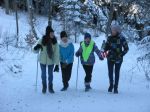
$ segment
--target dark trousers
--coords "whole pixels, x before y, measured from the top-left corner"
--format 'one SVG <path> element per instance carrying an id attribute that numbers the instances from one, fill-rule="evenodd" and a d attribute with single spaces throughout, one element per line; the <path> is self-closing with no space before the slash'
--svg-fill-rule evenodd
<path id="1" fill-rule="evenodd" d="M 60 64 L 61 64 L 62 78 L 63 84 L 66 89 L 69 85 L 69 81 L 71 77 L 72 69 L 73 63 L 67 65 L 63 65 L 65 64 L 61 62 Z"/>
<path id="2" fill-rule="evenodd" d="M 115 87 L 118 88 L 119 78 L 120 74 L 120 70 L 122 62 L 116 63 L 111 61 L 107 61 L 108 65 L 108 72 L 110 85 L 113 85 L 114 83 L 113 77 L 113 73 L 114 69 L 115 69 Z M 115 67 L 115 68 L 114 68 L 114 67 Z"/>
<path id="3" fill-rule="evenodd" d="M 46 65 L 42 64 L 40 64 L 41 68 L 41 72 L 42 84 L 47 85 L 47 81 L 46 70 Z M 48 65 L 48 82 L 49 80 L 48 84 L 51 85 L 53 84 L 53 71 L 54 65 Z"/>
<path id="4" fill-rule="evenodd" d="M 93 65 L 83 65 L 84 70 L 86 74 L 85 79 L 85 84 L 90 84 L 92 77 Z"/>

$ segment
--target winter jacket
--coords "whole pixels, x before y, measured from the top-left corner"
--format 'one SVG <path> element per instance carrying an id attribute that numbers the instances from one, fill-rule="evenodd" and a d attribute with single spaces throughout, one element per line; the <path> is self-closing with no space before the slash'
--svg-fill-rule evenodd
<path id="1" fill-rule="evenodd" d="M 63 43 L 61 40 L 59 47 L 60 57 L 60 62 L 69 64 L 72 63 L 73 63 L 74 59 L 74 46 L 69 40 L 67 43 Z"/>
<path id="2" fill-rule="evenodd" d="M 42 50 L 41 48 L 40 53 L 38 59 L 41 64 L 48 65 L 53 65 L 54 64 L 59 65 L 59 46 L 56 42 L 56 44 L 52 44 L 53 54 L 54 52 L 52 59 L 50 59 L 47 53 L 47 46 L 42 45 L 42 39 L 40 39 L 37 44 L 40 44 L 42 46 Z M 39 50 L 35 50 L 33 49 L 34 52 L 39 52 Z"/>
<path id="3" fill-rule="evenodd" d="M 95 61 L 95 57 L 94 53 L 95 51 L 98 56 L 100 60 L 101 59 L 102 60 L 103 59 L 101 53 L 101 52 L 98 48 L 94 42 L 94 45 L 91 53 L 90 54 L 90 55 L 87 61 L 84 61 L 82 54 L 83 53 L 83 49 L 80 43 L 80 47 L 76 53 L 76 56 L 80 56 L 81 62 L 81 64 L 86 65 L 94 65 Z M 89 45 L 85 43 L 87 47 Z M 81 43 L 82 43 L 82 42 L 81 41 Z"/>
<path id="4" fill-rule="evenodd" d="M 108 51 L 109 51 L 108 56 L 107 57 L 108 61 L 118 62 L 122 62 L 123 60 L 123 56 L 127 53 L 129 49 L 128 44 L 125 38 L 126 37 L 124 37 L 120 34 L 117 36 L 109 36 L 106 43 L 104 50 L 105 52 Z"/>

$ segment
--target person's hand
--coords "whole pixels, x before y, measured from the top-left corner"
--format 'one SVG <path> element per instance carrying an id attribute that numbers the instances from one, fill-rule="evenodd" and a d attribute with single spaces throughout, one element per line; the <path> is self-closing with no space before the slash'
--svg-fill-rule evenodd
<path id="1" fill-rule="evenodd" d="M 100 54 L 98 56 L 100 60 L 104 60 L 103 52 L 100 52 Z"/>
<path id="2" fill-rule="evenodd" d="M 76 54 L 76 57 L 78 57 L 80 56 L 79 52 L 76 52 L 75 56 Z"/>
<path id="3" fill-rule="evenodd" d="M 109 51 L 105 51 L 107 52 L 103 52 L 104 59 L 105 57 L 106 59 L 109 53 Z"/>
<path id="4" fill-rule="evenodd" d="M 105 58 L 105 52 L 101 52 L 100 55 L 100 57 Z"/>
<path id="5" fill-rule="evenodd" d="M 104 59 L 101 55 L 99 59 L 101 60 L 105 60 Z"/>
<path id="6" fill-rule="evenodd" d="M 54 72 L 59 72 L 59 65 L 55 65 Z"/>
<path id="7" fill-rule="evenodd" d="M 34 50 L 39 50 L 39 49 L 43 50 L 43 49 L 42 45 L 38 44 L 34 47 Z"/>

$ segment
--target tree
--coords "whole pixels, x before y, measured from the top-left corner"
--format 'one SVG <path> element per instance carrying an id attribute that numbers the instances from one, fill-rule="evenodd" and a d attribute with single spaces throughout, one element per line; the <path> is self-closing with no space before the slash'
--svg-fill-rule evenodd
<path id="1" fill-rule="evenodd" d="M 6 14 L 9 14 L 9 0 L 5 0 L 5 2 L 4 0 L 5 4 L 6 12 L 5 10 Z"/>
<path id="2" fill-rule="evenodd" d="M 16 36 L 17 40 L 16 38 L 17 42 L 16 40 L 16 46 L 18 46 L 19 38 L 19 30 L 18 17 L 18 2 L 19 1 L 15 0 L 14 4 L 15 6 L 15 10 L 16 22 Z"/>
<path id="3" fill-rule="evenodd" d="M 35 25 L 34 27 L 35 23 L 35 18 L 33 12 L 34 14 L 33 10 L 34 12 L 33 7 L 33 5 L 31 0 L 27 0 L 27 3 L 29 15 L 29 23 L 31 27 L 31 32 L 36 39 L 38 39 L 35 29 Z"/>
<path id="4" fill-rule="evenodd" d="M 52 26 L 52 11 L 53 9 L 52 8 L 53 4 L 53 0 L 48 0 L 48 25 L 51 26 Z"/>

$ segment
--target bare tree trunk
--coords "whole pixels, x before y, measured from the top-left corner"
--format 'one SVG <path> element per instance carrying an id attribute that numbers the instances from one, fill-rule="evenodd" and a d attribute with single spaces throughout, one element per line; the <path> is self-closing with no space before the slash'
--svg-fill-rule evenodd
<path id="1" fill-rule="evenodd" d="M 5 10 L 6 14 L 9 14 L 9 0 L 5 0 L 5 2 L 4 0 L 5 4 L 6 12 Z"/>
<path id="2" fill-rule="evenodd" d="M 52 12 L 53 0 L 48 0 L 48 25 L 51 26 L 52 26 Z"/>
<path id="3" fill-rule="evenodd" d="M 112 20 L 114 9 L 113 4 L 111 2 L 109 14 L 108 21 L 106 29 L 106 36 L 107 38 L 110 31 L 110 26 L 112 22 Z"/>
<path id="4" fill-rule="evenodd" d="M 16 22 L 16 35 L 17 33 L 16 38 L 17 38 L 16 47 L 18 46 L 19 36 L 19 30 L 18 17 L 18 4 L 17 0 L 15 0 L 14 4 L 15 6 L 15 10 Z"/>
<path id="5" fill-rule="evenodd" d="M 38 39 L 35 29 L 34 25 L 35 23 L 35 19 L 33 13 L 33 8 L 32 1 L 31 0 L 27 0 L 28 7 L 29 17 L 29 23 L 31 27 L 31 31 L 33 35 L 36 39 Z"/>
<path id="6" fill-rule="evenodd" d="M 36 0 L 36 14 L 39 14 L 39 0 Z"/>

